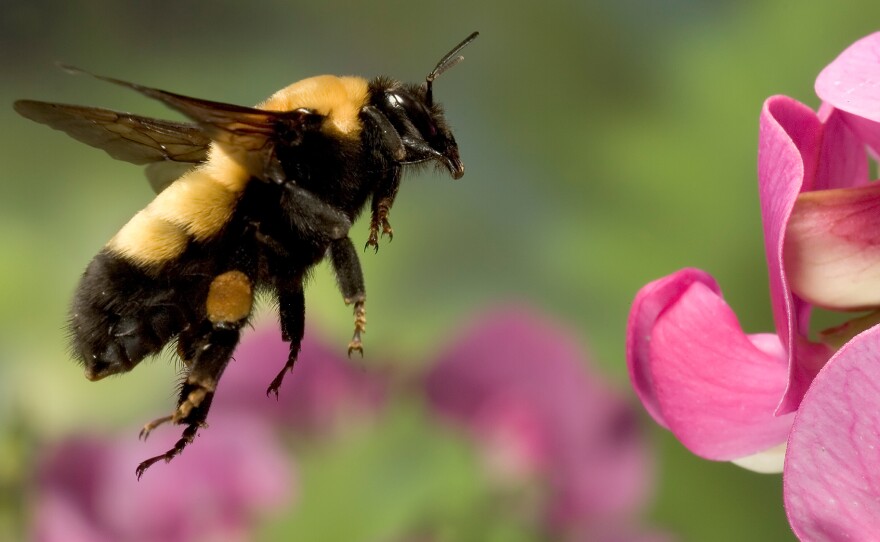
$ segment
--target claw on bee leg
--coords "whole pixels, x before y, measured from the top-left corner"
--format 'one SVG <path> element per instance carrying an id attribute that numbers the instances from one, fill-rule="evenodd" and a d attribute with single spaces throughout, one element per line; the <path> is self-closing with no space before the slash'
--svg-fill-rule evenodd
<path id="1" fill-rule="evenodd" d="M 145 441 L 153 430 L 161 425 L 170 421 L 173 419 L 173 415 L 168 415 L 153 420 L 145 424 L 141 430 L 139 434 L 139 439 Z"/>
<path id="2" fill-rule="evenodd" d="M 352 352 L 356 351 L 363 356 L 363 350 L 361 334 L 365 333 L 366 321 L 365 301 L 363 298 L 354 302 L 355 328 L 353 336 L 348 348 L 348 355 L 351 356 Z M 346 304 L 350 304 L 351 300 L 346 299 Z"/>
<path id="3" fill-rule="evenodd" d="M 150 458 L 140 463 L 136 470 L 136 474 L 139 481 L 146 470 L 158 461 L 163 460 L 167 463 L 177 456 L 181 454 L 185 447 L 193 441 L 199 428 L 205 425 L 201 422 L 194 422 L 189 424 L 183 432 L 181 437 L 172 448 L 163 454 Z"/>

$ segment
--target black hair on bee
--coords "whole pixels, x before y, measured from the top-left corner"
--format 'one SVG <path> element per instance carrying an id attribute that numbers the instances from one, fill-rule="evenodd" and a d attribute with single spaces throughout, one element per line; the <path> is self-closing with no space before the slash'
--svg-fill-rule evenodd
<path id="1" fill-rule="evenodd" d="M 393 237 L 389 216 L 405 166 L 436 161 L 456 180 L 465 173 L 456 142 L 432 90 L 434 79 L 461 60 L 459 52 L 479 35 L 476 31 L 443 57 L 421 85 L 402 83 L 388 77 L 365 78 L 322 75 L 295 82 L 252 108 L 193 98 L 108 77 L 93 76 L 157 99 L 194 122 L 173 122 L 96 108 L 26 100 L 16 101 L 13 108 L 23 116 L 61 131 L 118 159 L 147 166 L 147 175 L 158 195 L 123 227 L 87 266 L 74 295 L 69 320 L 72 349 L 91 381 L 132 370 L 138 363 L 173 341 L 184 364 L 185 376 L 174 412 L 144 425 L 142 439 L 165 421 L 186 426 L 175 447 L 138 465 L 137 477 L 156 461 L 170 461 L 192 442 L 198 429 L 204 425 L 217 385 L 251 315 L 255 289 L 267 290 L 277 299 L 283 339 L 290 343 L 288 360 L 266 391 L 277 395 L 285 373 L 294 367 L 305 325 L 304 280 L 310 269 L 328 255 L 346 305 L 353 304 L 355 325 L 348 352 L 361 352 L 366 321 L 364 280 L 358 256 L 348 233 L 351 225 L 370 200 L 371 218 L 367 246 L 378 250 L 380 236 Z M 67 66 L 72 73 L 88 73 Z"/>

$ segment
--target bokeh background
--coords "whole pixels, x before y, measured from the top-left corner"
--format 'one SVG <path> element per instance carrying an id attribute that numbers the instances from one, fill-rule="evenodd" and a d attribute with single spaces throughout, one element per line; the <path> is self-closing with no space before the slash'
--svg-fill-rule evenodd
<path id="1" fill-rule="evenodd" d="M 880 4 L 873 0 L 846 2 L 651 0 L 508 2 L 410 2 L 184 1 L 122 2 L 107 0 L 68 2 L 5 0 L 0 25 L 0 360 L 0 537 L 22 537 L 27 525 L 28 462 L 41 445 L 82 429 L 135 435 L 141 423 L 171 407 L 176 368 L 164 358 L 145 364 L 126 377 L 90 384 L 67 358 L 63 327 L 68 300 L 83 268 L 96 251 L 152 195 L 139 170 L 13 114 L 10 102 L 20 97 L 103 106 L 170 119 L 175 115 L 135 93 L 56 70 L 55 61 L 185 94 L 246 105 L 297 79 L 320 73 L 387 75 L 419 82 L 443 53 L 474 29 L 483 34 L 465 53 L 466 61 L 436 82 L 436 97 L 445 104 L 468 170 L 460 182 L 430 172 L 406 178 L 393 213 L 394 242 L 361 256 L 369 292 L 369 325 L 363 371 L 383 370 L 383 359 L 424 361 L 473 313 L 500 302 L 525 302 L 568 324 L 610 385 L 629 396 L 624 356 L 625 323 L 630 302 L 642 284 L 687 265 L 714 273 L 748 332 L 771 329 L 755 175 L 758 113 L 765 97 L 782 92 L 817 107 L 812 85 L 817 73 L 850 42 L 879 28 Z M 643 417 L 656 463 L 655 490 L 643 521 L 685 541 L 792 540 L 782 507 L 780 479 L 698 459 Z M 327 268 L 320 267 L 307 294 L 309 325 L 345 349 L 352 321 Z M 335 507 L 359 479 L 340 476 L 297 499 L 317 516 Z M 321 521 L 286 522 L 282 516 L 261 531 L 263 539 L 297 532 L 303 540 L 323 539 Z M 307 472 L 356 472 L 357 454 L 339 452 L 298 466 Z M 406 420 L 364 438 L 365 451 L 420 428 Z M 363 220 L 351 232 L 356 242 L 367 239 Z"/>

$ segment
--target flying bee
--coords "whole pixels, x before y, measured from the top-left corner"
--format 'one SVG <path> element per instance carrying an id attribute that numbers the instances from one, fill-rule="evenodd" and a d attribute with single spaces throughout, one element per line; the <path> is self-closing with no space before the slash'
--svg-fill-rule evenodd
<path id="1" fill-rule="evenodd" d="M 93 76 L 155 98 L 189 118 L 192 124 L 160 120 L 103 109 L 27 100 L 16 101 L 14 108 L 23 116 L 57 129 L 118 159 L 147 166 L 147 175 L 158 195 L 111 239 L 86 268 L 74 295 L 69 320 L 72 350 L 90 381 L 132 370 L 140 361 L 174 341 L 186 371 L 174 412 L 144 425 L 142 439 L 164 422 L 185 425 L 182 436 L 168 452 L 144 461 L 136 468 L 137 477 L 158 460 L 170 461 L 194 440 L 198 429 L 204 426 L 216 388 L 251 314 L 255 290 L 267 291 L 277 299 L 283 338 L 290 343 L 288 360 L 266 391 L 277 395 L 285 374 L 294 367 L 305 325 L 304 278 L 316 264 L 328 256 L 345 303 L 354 305 L 354 332 L 347 352 L 361 352 L 366 321 L 364 280 L 357 252 L 347 232 L 369 200 L 371 212 L 368 246 L 377 250 L 380 237 L 394 235 L 388 219 L 405 166 L 435 161 L 457 180 L 465 172 L 455 140 L 439 104 L 433 100 L 432 81 L 461 60 L 460 51 L 478 36 L 476 31 L 445 55 L 421 84 L 407 84 L 382 76 L 371 79 L 323 75 L 295 82 L 252 108 L 193 98 L 108 77 Z"/>

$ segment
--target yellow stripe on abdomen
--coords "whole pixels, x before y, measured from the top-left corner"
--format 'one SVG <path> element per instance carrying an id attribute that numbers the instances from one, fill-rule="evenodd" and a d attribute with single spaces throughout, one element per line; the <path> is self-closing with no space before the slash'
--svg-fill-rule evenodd
<path id="1" fill-rule="evenodd" d="M 182 254 L 191 238 L 200 241 L 208 239 L 221 231 L 231 218 L 238 200 L 249 178 L 242 168 L 236 164 L 217 148 L 212 148 L 211 160 L 184 175 L 166 188 L 145 208 L 134 216 L 107 244 L 108 249 L 139 265 L 146 266 L 155 266 L 174 259 Z"/>
<path id="2" fill-rule="evenodd" d="M 189 237 L 181 227 L 157 217 L 150 210 L 149 206 L 138 213 L 107 243 L 107 248 L 111 251 L 138 265 L 147 266 L 155 265 L 176 258 L 185 250 Z"/>

